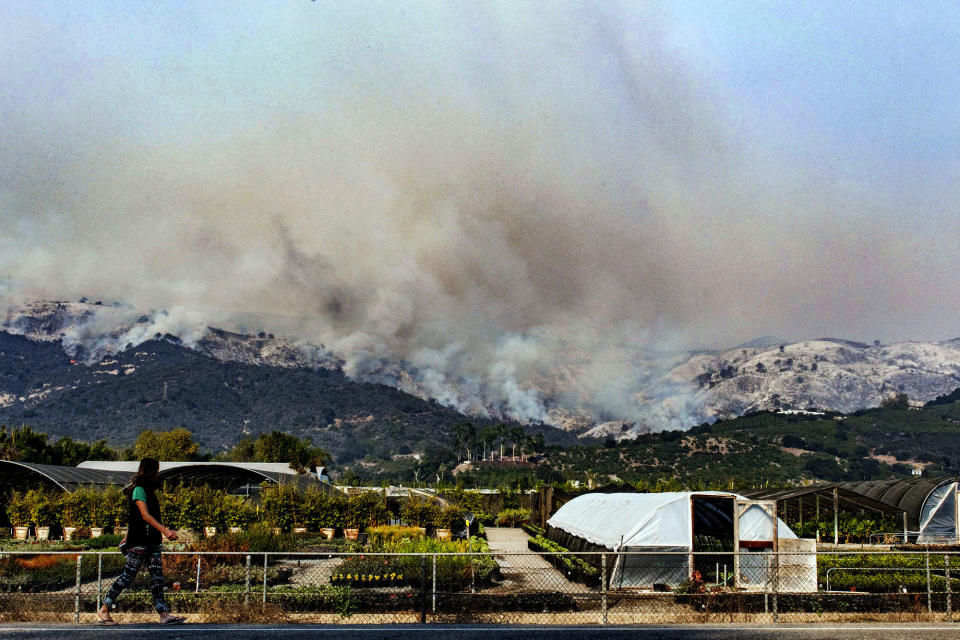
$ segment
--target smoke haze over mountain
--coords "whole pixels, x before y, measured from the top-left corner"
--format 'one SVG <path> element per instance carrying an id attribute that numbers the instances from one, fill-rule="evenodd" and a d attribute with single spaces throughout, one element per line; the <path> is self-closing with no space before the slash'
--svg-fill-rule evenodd
<path id="1" fill-rule="evenodd" d="M 953 256 L 958 233 L 933 206 L 950 200 L 949 182 L 911 192 L 907 173 L 877 189 L 877 177 L 898 172 L 887 157 L 866 163 L 816 139 L 819 131 L 781 120 L 726 79 L 703 24 L 653 5 L 472 3 L 359 4 L 292 2 L 111 9 L 25 2 L 0 8 L 11 37 L 1 44 L 4 128 L 0 133 L 0 269 L 7 302 L 87 296 L 123 300 L 136 309 L 176 308 L 185 333 L 209 324 L 271 330 L 280 318 L 287 334 L 325 345 L 345 360 L 348 374 L 365 375 L 387 360 L 403 360 L 421 372 L 421 384 L 443 402 L 469 408 L 473 399 L 452 393 L 445 380 L 464 377 L 477 396 L 499 399 L 514 418 L 543 419 L 545 411 L 532 380 L 566 364 L 573 345 L 606 344 L 607 348 L 578 347 L 582 390 L 618 418 L 637 417 L 628 376 L 640 375 L 614 346 L 623 343 L 666 350 L 733 343 L 763 334 L 898 339 L 951 337 L 959 302 L 953 288 L 960 269 Z"/>

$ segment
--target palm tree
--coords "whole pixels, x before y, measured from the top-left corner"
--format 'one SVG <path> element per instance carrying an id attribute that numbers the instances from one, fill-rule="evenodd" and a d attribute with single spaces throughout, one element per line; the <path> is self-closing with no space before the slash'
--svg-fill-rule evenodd
<path id="1" fill-rule="evenodd" d="M 459 462 L 461 449 L 462 447 L 466 452 L 469 458 L 470 434 L 470 429 L 473 427 L 468 423 L 461 423 L 453 426 L 454 445 Z"/>
<path id="2" fill-rule="evenodd" d="M 512 458 L 515 462 L 516 456 L 516 449 L 517 443 L 521 441 L 524 436 L 524 432 L 522 428 L 518 426 L 510 429 L 510 436 L 512 443 Z"/>
<path id="3" fill-rule="evenodd" d="M 476 428 L 470 423 L 468 423 L 467 434 L 468 459 L 471 461 L 473 460 L 473 450 L 477 443 L 477 435 Z"/>

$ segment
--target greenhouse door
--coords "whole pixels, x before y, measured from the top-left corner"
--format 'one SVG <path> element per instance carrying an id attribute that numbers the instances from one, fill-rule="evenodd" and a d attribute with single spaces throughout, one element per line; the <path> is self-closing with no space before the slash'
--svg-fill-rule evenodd
<path id="1" fill-rule="evenodd" d="M 768 583 L 773 575 L 777 573 L 777 552 L 779 548 L 779 538 L 777 508 L 777 501 L 736 499 L 735 504 L 734 533 L 736 554 L 734 556 L 734 586 L 739 587 Z M 754 530 L 758 521 L 769 522 L 769 528 L 764 524 L 762 533 Z M 741 531 L 752 530 L 751 534 L 743 536 L 748 540 L 741 540 Z M 762 557 L 751 557 L 753 553 L 763 554 Z"/>
<path id="2" fill-rule="evenodd" d="M 692 572 L 697 572 L 706 584 L 733 585 L 735 572 L 733 553 L 735 549 L 734 532 L 734 514 L 735 502 L 733 497 L 709 495 L 693 495 L 692 500 L 693 539 L 692 544 Z"/>

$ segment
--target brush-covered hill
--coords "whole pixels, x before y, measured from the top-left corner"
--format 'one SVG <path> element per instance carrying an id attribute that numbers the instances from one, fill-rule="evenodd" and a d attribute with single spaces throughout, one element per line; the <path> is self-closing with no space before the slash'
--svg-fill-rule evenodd
<path id="1" fill-rule="evenodd" d="M 792 343 L 768 335 L 730 349 L 668 352 L 620 342 L 580 342 L 525 335 L 522 342 L 523 359 L 530 361 L 521 370 L 502 367 L 491 369 L 505 375 L 485 381 L 439 365 L 415 364 L 379 353 L 345 354 L 301 338 L 295 329 L 275 337 L 266 323 L 266 332 L 249 333 L 242 325 L 229 325 L 235 332 L 208 326 L 201 315 L 182 309 L 142 312 L 118 303 L 41 301 L 12 307 L 0 319 L 0 329 L 39 342 L 54 343 L 84 365 L 114 360 L 137 350 L 143 341 L 164 338 L 220 362 L 288 369 L 348 371 L 354 381 L 384 385 L 429 402 L 433 399 L 466 415 L 542 421 L 586 438 L 631 439 L 646 432 L 688 428 L 706 421 L 729 419 L 754 412 L 799 409 L 849 413 L 877 406 L 893 395 L 904 393 L 916 407 L 960 386 L 960 339 L 935 342 L 867 343 L 829 338 Z M 53 384 L 59 373 L 52 373 L 39 382 Z"/>
<path id="2" fill-rule="evenodd" d="M 895 402 L 886 407 L 857 411 L 852 414 L 759 412 L 734 419 L 702 425 L 689 430 L 644 434 L 629 440 L 608 440 L 606 445 L 552 449 L 545 464 L 563 478 L 584 480 L 591 476 L 603 483 L 614 477 L 632 483 L 645 483 L 651 487 L 731 488 L 780 485 L 816 481 L 867 480 L 911 475 L 917 468 L 927 475 L 960 475 L 960 390 L 919 408 L 908 408 L 904 402 Z"/>
<path id="3" fill-rule="evenodd" d="M 243 436 L 277 429 L 307 438 L 328 450 L 339 465 L 361 460 L 382 461 L 430 452 L 448 440 L 453 426 L 470 420 L 479 427 L 493 421 L 466 417 L 452 409 L 384 385 L 352 381 L 336 368 L 301 366 L 276 367 L 237 361 L 225 361 L 183 346 L 173 337 L 148 340 L 133 348 L 91 363 L 68 355 L 58 341 L 39 342 L 0 331 L 0 423 L 12 426 L 27 424 L 41 432 L 91 441 L 103 438 L 113 445 L 130 444 L 143 429 L 188 428 L 197 441 L 213 452 L 232 446 Z M 544 433 L 548 442 L 573 442 L 573 436 L 549 427 L 527 425 L 527 430 Z"/>

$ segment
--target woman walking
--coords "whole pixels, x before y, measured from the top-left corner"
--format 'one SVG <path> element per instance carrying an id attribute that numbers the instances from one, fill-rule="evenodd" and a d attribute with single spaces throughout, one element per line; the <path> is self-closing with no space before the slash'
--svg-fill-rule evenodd
<path id="1" fill-rule="evenodd" d="M 129 500 L 128 532 L 120 548 L 126 552 L 126 563 L 121 574 L 114 583 L 103 601 L 103 606 L 96 612 L 101 625 L 117 625 L 110 615 L 110 608 L 114 606 L 120 593 L 132 583 L 142 566 L 146 564 L 150 574 L 150 584 L 154 605 L 162 624 L 178 624 L 184 622 L 185 618 L 172 615 L 164 601 L 165 580 L 163 575 L 161 554 L 162 536 L 170 540 L 177 540 L 177 532 L 162 525 L 159 501 L 155 493 L 158 482 L 159 462 L 152 458 L 144 458 L 140 463 L 138 472 L 124 491 Z"/>

